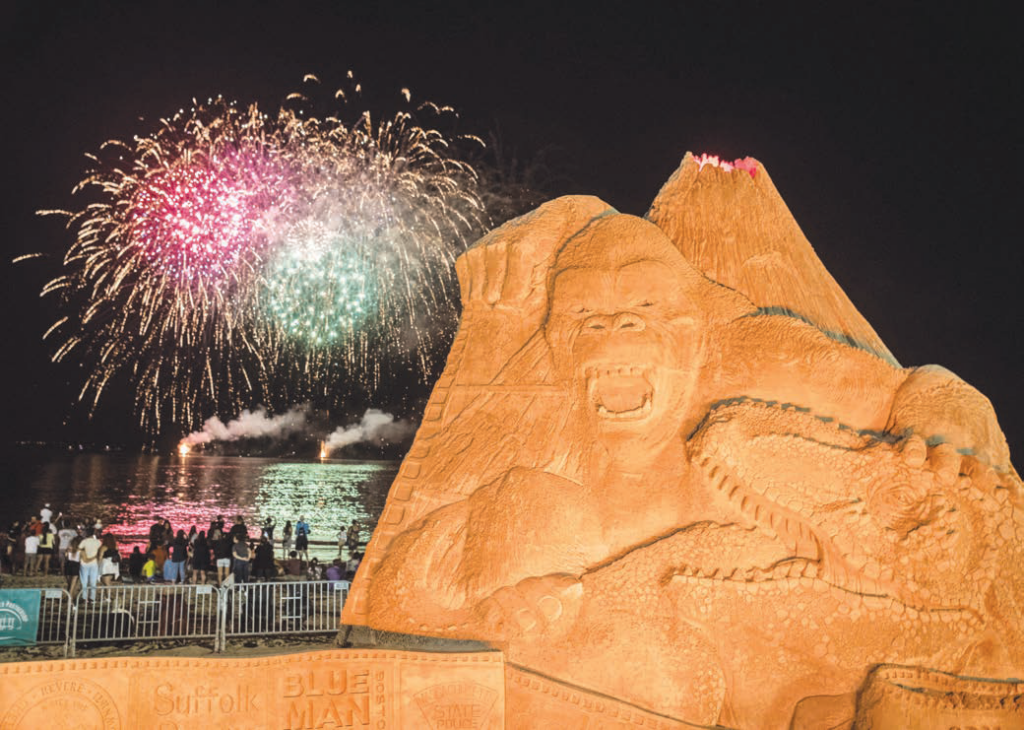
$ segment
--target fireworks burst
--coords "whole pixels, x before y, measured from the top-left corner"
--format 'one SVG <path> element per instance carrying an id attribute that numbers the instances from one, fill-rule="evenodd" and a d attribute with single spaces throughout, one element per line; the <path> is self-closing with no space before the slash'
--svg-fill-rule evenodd
<path id="1" fill-rule="evenodd" d="M 321 118 L 286 104 L 309 102 L 304 95 L 292 95 L 274 117 L 215 98 L 162 121 L 158 131 L 128 143 L 107 142 L 75 192 L 93 192 L 96 199 L 68 217 L 77 237 L 64 258 L 64 273 L 46 285 L 43 294 L 59 294 L 64 314 L 46 335 L 60 340 L 54 360 L 78 359 L 87 374 L 79 397 L 95 405 L 112 379 L 130 378 L 142 426 L 159 431 L 162 418 L 193 426 L 203 412 L 240 408 L 258 401 L 277 408 L 314 389 L 337 401 L 352 387 L 371 389 L 378 384 L 380 358 L 405 358 L 420 365 L 422 377 L 430 377 L 433 343 L 423 321 L 451 330 L 456 315 L 452 264 L 467 242 L 484 230 L 485 216 L 472 166 L 459 160 L 451 138 L 420 125 L 408 111 L 376 124 L 367 112 L 348 125 L 335 115 Z M 426 104 L 419 111 L 441 115 L 451 110 Z"/>
<path id="2" fill-rule="evenodd" d="M 313 347 L 330 347 L 342 340 L 351 340 L 355 331 L 367 317 L 374 303 L 376 288 L 362 250 L 350 240 L 343 239 L 338 231 L 329 229 L 314 219 L 303 219 L 285 235 L 284 245 L 266 267 L 263 303 L 270 320 L 288 338 Z"/>

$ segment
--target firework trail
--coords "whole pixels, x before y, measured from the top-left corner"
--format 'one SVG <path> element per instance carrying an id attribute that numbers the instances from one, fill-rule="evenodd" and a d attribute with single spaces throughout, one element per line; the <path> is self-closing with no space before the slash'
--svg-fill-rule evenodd
<path id="1" fill-rule="evenodd" d="M 64 258 L 63 272 L 42 293 L 59 295 L 63 315 L 45 335 L 58 341 L 54 361 L 76 359 L 86 374 L 79 397 L 94 408 L 112 380 L 128 380 L 134 389 L 139 420 L 148 430 L 160 430 L 162 419 L 193 426 L 200 413 L 236 409 L 253 402 L 291 404 L 311 393 L 337 401 L 350 389 L 376 387 L 382 358 L 409 358 L 429 378 L 434 328 L 450 330 L 456 319 L 453 262 L 469 241 L 481 233 L 486 223 L 473 166 L 459 160 L 454 139 L 419 125 L 408 111 L 378 123 L 365 112 L 348 125 L 338 117 L 306 114 L 307 97 L 293 93 L 275 116 L 214 98 L 162 121 L 157 131 L 129 142 L 107 141 L 74 192 L 91 194 L 94 200 L 76 212 L 42 211 L 65 214 L 76 237 Z M 451 110 L 426 104 L 419 111 L 443 115 Z"/>

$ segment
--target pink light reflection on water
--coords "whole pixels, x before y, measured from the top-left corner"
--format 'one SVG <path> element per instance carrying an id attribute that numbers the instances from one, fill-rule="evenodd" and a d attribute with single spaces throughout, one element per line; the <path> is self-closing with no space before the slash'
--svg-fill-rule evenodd
<path id="1" fill-rule="evenodd" d="M 331 460 L 304 462 L 253 458 L 196 456 L 162 457 L 119 454 L 59 454 L 26 451 L 13 466 L 11 491 L 0 496 L 0 513 L 10 520 L 26 518 L 48 502 L 78 525 L 91 525 L 97 520 L 118 539 L 124 552 L 138 544 L 144 550 L 152 522 L 167 517 L 174 530 L 206 530 L 213 519 L 221 514 L 229 528 L 240 514 L 255 539 L 265 517 L 273 517 L 277 523 L 276 536 L 280 537 L 285 521 L 304 515 L 312 526 L 311 542 L 333 542 L 341 524 L 360 523 L 363 542 L 367 540 L 379 516 L 390 484 L 398 470 L 397 462 L 367 462 Z M 331 550 L 324 547 L 313 551 L 323 559 Z"/>

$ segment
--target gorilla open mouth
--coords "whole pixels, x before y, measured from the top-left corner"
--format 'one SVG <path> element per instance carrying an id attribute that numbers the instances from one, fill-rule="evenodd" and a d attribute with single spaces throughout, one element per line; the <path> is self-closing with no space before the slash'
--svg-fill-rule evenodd
<path id="1" fill-rule="evenodd" d="M 589 402 L 600 418 L 615 420 L 639 420 L 648 416 L 652 411 L 654 388 L 650 380 L 648 370 L 628 365 L 606 365 L 586 368 L 585 375 Z"/>

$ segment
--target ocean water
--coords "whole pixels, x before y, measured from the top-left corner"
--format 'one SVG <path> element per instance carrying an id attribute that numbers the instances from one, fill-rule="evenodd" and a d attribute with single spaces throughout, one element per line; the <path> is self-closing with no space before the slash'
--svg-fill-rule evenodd
<path id="1" fill-rule="evenodd" d="M 331 546 L 311 546 L 310 554 L 325 558 L 336 556 L 335 541 L 340 525 L 359 524 L 362 543 L 366 544 L 382 510 L 391 483 L 398 471 L 399 462 L 331 460 L 297 461 L 245 457 L 132 455 L 117 453 L 89 454 L 17 448 L 5 461 L 0 496 L 0 527 L 6 528 L 14 519 L 25 520 L 49 502 L 52 510 L 69 516 L 74 524 L 91 525 L 98 520 L 129 549 L 147 535 L 152 522 L 167 517 L 175 530 L 206 529 L 215 517 L 222 514 L 228 527 L 241 515 L 255 538 L 265 517 L 273 517 L 277 524 L 274 537 L 280 538 L 286 519 L 294 524 L 301 515 L 311 524 L 311 541 L 331 541 Z"/>

